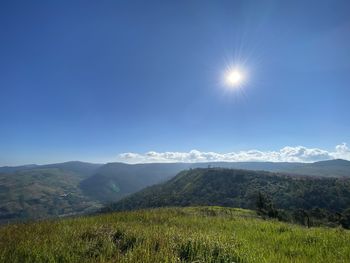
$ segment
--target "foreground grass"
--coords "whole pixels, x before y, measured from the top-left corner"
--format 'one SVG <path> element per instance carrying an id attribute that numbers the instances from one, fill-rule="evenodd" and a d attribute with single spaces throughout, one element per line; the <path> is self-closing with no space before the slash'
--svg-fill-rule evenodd
<path id="1" fill-rule="evenodd" d="M 246 210 L 215 207 L 203 207 L 199 208 L 166 208 L 141 211 L 116 213 L 94 216 L 24 224 L 10 225 L 0 227 L 0 262 L 7 262 L 153 262 L 288 262 L 350 262 L 350 232 L 340 229 L 315 228 L 307 229 L 299 226 L 257 218 L 254 212 Z"/>

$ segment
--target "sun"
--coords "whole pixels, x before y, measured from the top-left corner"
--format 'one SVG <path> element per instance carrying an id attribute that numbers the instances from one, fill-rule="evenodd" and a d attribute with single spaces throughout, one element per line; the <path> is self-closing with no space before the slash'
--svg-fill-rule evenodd
<path id="1" fill-rule="evenodd" d="M 230 87 L 237 87 L 241 86 L 244 80 L 244 76 L 242 72 L 240 70 L 236 69 L 231 69 L 226 72 L 224 77 L 225 79 L 225 84 Z"/>

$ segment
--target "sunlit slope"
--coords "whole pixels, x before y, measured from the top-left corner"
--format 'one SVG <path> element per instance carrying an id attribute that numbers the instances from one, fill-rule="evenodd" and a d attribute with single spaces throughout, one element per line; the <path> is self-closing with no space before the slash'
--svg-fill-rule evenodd
<path id="1" fill-rule="evenodd" d="M 284 174 L 273 173 L 261 171 L 240 170 L 232 169 L 212 168 L 208 169 L 198 168 L 181 172 L 175 177 L 164 183 L 149 187 L 141 191 L 129 196 L 110 206 L 111 210 L 125 210 L 154 207 L 175 206 L 214 205 L 233 207 L 251 208 L 255 208 L 256 195 L 259 191 L 268 194 L 277 208 L 290 210 L 300 208 L 304 209 L 321 208 L 333 212 L 340 212 L 350 207 L 350 178 L 321 178 L 288 176 Z"/>
<path id="2" fill-rule="evenodd" d="M 202 207 L 200 208 L 168 208 L 115 213 L 96 216 L 41 222 L 19 225 L 12 225 L 0 227 L 0 262 L 141 262 L 145 263 L 162 262 L 282 262 L 350 262 L 350 232 L 342 229 L 316 228 L 307 229 L 296 225 L 261 219 L 253 212 L 248 210 L 214 207 Z"/>
<path id="3" fill-rule="evenodd" d="M 286 173 L 292 175 L 306 175 L 322 177 L 350 177 L 350 162 L 343 160 L 331 160 L 312 163 L 285 163 L 263 162 L 221 162 L 199 163 L 160 163 L 138 164 L 133 165 L 121 163 L 109 163 L 102 166 L 96 170 L 94 175 L 82 181 L 81 187 L 85 194 L 94 199 L 104 202 L 111 202 L 116 201 L 127 195 L 140 190 L 145 187 L 155 184 L 163 182 L 173 177 L 182 170 L 193 168 L 200 168 L 215 167 L 239 169 L 243 169 Z"/>
<path id="4" fill-rule="evenodd" d="M 154 163 L 129 165 L 121 163 L 95 164 L 76 161 L 44 165 L 29 165 L 13 167 L 0 167 L 0 223 L 14 220 L 33 219 L 90 212 L 100 205 L 111 202 L 116 202 L 127 195 L 135 193 L 145 187 L 164 182 L 175 176 L 178 172 L 187 169 L 214 167 L 262 170 L 281 172 L 295 176 L 295 174 L 315 175 L 319 177 L 331 177 L 330 181 L 342 182 L 342 179 L 331 179 L 337 176 L 349 177 L 350 173 L 350 162 L 342 160 L 327 161 L 312 163 L 282 163 L 260 162 L 248 162 L 230 163 L 226 162 L 210 163 L 168 163 L 158 164 Z M 338 206 L 345 207 L 344 202 L 329 202 L 329 196 L 346 193 L 342 191 L 330 191 L 323 189 L 321 194 L 317 192 L 312 193 L 306 197 L 298 195 L 297 202 L 307 204 L 301 206 L 307 209 L 310 202 L 305 200 L 321 196 L 325 197 L 324 204 L 336 209 Z M 220 197 L 219 202 L 199 203 L 202 204 L 215 205 L 243 206 L 247 201 L 244 195 L 240 200 L 230 197 L 224 200 Z M 161 201 L 171 205 L 177 204 L 179 205 L 198 204 L 198 199 L 194 202 L 188 203 L 185 196 L 179 195 L 176 202 L 167 202 L 167 198 L 162 198 Z M 216 191 L 217 187 L 213 191 L 204 186 L 202 190 L 211 190 L 201 194 L 204 199 Z M 159 203 L 155 204 L 153 199 L 151 204 L 159 207 Z M 192 187 L 197 186 L 193 182 Z M 284 199 L 277 197 L 279 201 Z M 150 205 L 141 204 L 145 207 Z M 192 188 L 187 186 L 187 190 Z M 284 194 L 285 190 L 280 192 Z"/>

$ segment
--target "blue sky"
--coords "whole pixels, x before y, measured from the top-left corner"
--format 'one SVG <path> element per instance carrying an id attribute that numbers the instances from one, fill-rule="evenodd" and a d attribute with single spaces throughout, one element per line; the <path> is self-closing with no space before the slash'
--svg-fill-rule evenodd
<path id="1" fill-rule="evenodd" d="M 193 149 L 203 152 L 229 153 L 257 149 L 264 152 L 277 151 L 287 146 L 292 147 L 318 148 L 332 153 L 334 147 L 350 141 L 349 99 L 350 95 L 350 1 L 167 1 L 0 1 L 0 165 L 79 160 L 102 162 L 117 160 L 120 153 L 171 152 L 189 152 Z M 229 90 L 221 84 L 223 73 L 230 64 L 240 65 L 247 73 L 245 86 L 238 90 Z"/>

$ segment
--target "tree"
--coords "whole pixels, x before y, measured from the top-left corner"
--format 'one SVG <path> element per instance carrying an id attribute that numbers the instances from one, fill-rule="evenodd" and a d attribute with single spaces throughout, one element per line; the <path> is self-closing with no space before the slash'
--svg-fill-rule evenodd
<path id="1" fill-rule="evenodd" d="M 350 229 L 350 208 L 349 208 L 345 210 L 344 210 L 341 215 L 340 222 L 341 226 L 347 229 Z"/>
<path id="2" fill-rule="evenodd" d="M 303 209 L 296 209 L 298 210 L 294 211 L 294 219 L 299 223 L 303 225 L 306 225 L 309 229 L 310 225 L 310 217 L 308 213 L 308 212 Z"/>
<path id="3" fill-rule="evenodd" d="M 256 202 L 256 206 L 258 213 L 258 214 L 267 216 L 273 218 L 274 218 L 278 217 L 278 213 L 277 209 L 275 209 L 274 205 L 271 199 L 265 194 L 259 191 L 257 195 Z"/>

